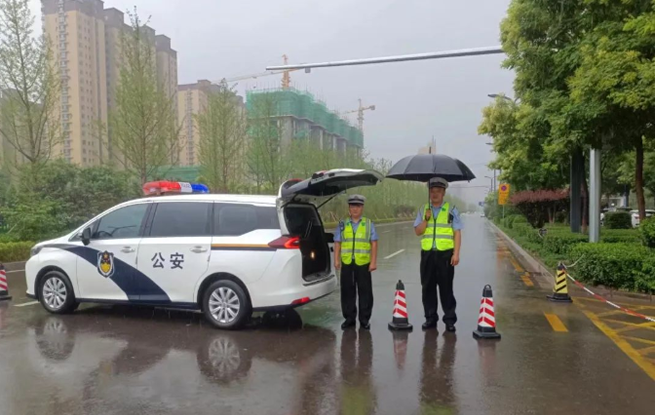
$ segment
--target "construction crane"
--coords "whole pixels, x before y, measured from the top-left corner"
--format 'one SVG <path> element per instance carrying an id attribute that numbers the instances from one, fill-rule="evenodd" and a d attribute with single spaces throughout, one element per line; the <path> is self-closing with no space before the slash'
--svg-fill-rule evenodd
<path id="1" fill-rule="evenodd" d="M 363 133 L 364 111 L 371 110 L 375 110 L 377 106 L 373 105 L 372 105 L 365 107 L 362 104 L 362 100 L 361 98 L 357 101 L 359 101 L 359 108 L 356 110 L 348 111 L 343 114 L 356 113 L 358 114 L 357 121 L 358 119 L 358 127 L 361 133 L 363 134 Z"/>
<path id="2" fill-rule="evenodd" d="M 227 79 L 224 78 L 217 83 L 224 81 L 228 83 L 236 82 L 247 79 L 256 79 L 258 78 L 272 75 L 283 74 L 281 85 L 283 89 L 289 89 L 291 81 L 289 73 L 297 69 L 293 69 L 289 70 L 269 71 L 264 72 L 246 75 L 239 76 Z M 288 61 L 288 58 L 286 54 L 281 56 L 286 65 Z"/>

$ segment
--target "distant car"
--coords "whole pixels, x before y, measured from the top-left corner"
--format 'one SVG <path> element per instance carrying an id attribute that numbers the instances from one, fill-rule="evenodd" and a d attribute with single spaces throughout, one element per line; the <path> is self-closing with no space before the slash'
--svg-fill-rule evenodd
<path id="1" fill-rule="evenodd" d="M 485 217 L 485 213 L 483 211 L 481 214 L 480 212 L 480 217 L 484 218 Z"/>
<path id="2" fill-rule="evenodd" d="M 634 228 L 638 227 L 640 223 L 639 212 L 638 210 L 632 210 L 630 211 L 632 227 Z M 646 218 L 649 218 L 655 215 L 655 210 L 651 209 L 646 209 L 645 214 L 646 212 Z"/>

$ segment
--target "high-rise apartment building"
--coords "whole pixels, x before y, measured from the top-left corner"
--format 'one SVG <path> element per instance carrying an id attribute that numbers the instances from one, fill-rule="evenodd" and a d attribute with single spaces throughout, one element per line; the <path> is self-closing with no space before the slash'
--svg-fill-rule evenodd
<path id="1" fill-rule="evenodd" d="M 174 107 L 174 113 L 177 121 L 178 105 L 177 93 L 178 87 L 177 60 L 177 52 L 171 48 L 171 39 L 164 35 L 156 35 L 155 39 L 157 64 L 157 76 L 158 82 L 165 92 L 167 97 L 172 100 Z M 171 156 L 171 163 L 175 165 L 179 164 L 180 156 L 178 152 L 174 152 Z"/>
<path id="2" fill-rule="evenodd" d="M 55 149 L 55 153 L 71 162 L 85 166 L 99 164 L 104 156 L 98 125 L 107 123 L 107 90 L 106 75 L 105 30 L 103 15 L 103 2 L 99 0 L 43 0 L 44 27 L 53 47 L 53 55 L 56 60 L 59 70 L 61 85 L 61 104 L 59 110 L 63 139 L 62 144 Z"/>
<path id="3" fill-rule="evenodd" d="M 195 116 L 203 112 L 207 109 L 209 94 L 218 92 L 220 87 L 207 80 L 200 80 L 193 84 L 189 84 L 179 85 L 177 90 L 178 112 L 178 126 L 180 126 L 179 143 L 179 150 L 178 164 L 182 166 L 194 166 L 199 164 L 199 157 L 200 137 Z M 245 104 L 242 96 L 234 94 L 233 98 L 235 103 L 240 109 L 245 118 Z"/>
<path id="4" fill-rule="evenodd" d="M 60 114 L 64 139 L 55 153 L 69 161 L 84 166 L 90 166 L 121 157 L 112 141 L 112 133 L 108 123 L 108 114 L 115 105 L 115 89 L 119 82 L 122 56 L 122 37 L 131 30 L 131 26 L 125 23 L 125 14 L 114 8 L 104 9 L 104 2 L 100 0 L 42 0 L 42 7 L 44 28 L 51 41 L 62 84 Z M 144 30 L 156 58 L 158 80 L 160 72 L 169 83 L 160 82 L 169 95 L 176 90 L 169 84 L 177 81 L 177 54 L 170 46 L 170 39 L 164 36 L 168 42 L 162 41 L 162 60 L 159 59 L 159 49 L 156 45 L 157 39 L 154 29 L 146 26 Z M 165 68 L 158 68 L 161 61 Z M 164 55 L 171 58 L 163 60 Z"/>
<path id="5" fill-rule="evenodd" d="M 205 111 L 207 107 L 209 92 L 216 91 L 217 86 L 206 80 L 199 80 L 198 83 L 179 85 L 177 92 L 178 107 L 178 125 L 181 126 L 178 163 L 183 166 L 192 166 L 198 164 L 199 136 L 195 115 Z"/>

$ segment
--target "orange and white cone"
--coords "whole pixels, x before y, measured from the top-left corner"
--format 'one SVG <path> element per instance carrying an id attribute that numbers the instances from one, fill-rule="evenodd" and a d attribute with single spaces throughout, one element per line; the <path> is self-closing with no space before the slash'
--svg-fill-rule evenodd
<path id="1" fill-rule="evenodd" d="M 495 316 L 492 290 L 490 285 L 486 285 L 483 290 L 483 293 L 480 308 L 477 330 L 473 331 L 473 337 L 477 339 L 483 338 L 488 339 L 500 339 L 501 335 L 496 332 Z"/>
<path id="2" fill-rule="evenodd" d="M 388 324 L 389 330 L 407 330 L 411 331 L 413 327 L 408 321 L 408 316 L 406 299 L 404 285 L 399 279 L 397 285 L 395 294 L 393 316 L 392 321 Z"/>
<path id="3" fill-rule="evenodd" d="M 8 284 L 7 280 L 6 271 L 4 265 L 0 263 L 0 301 L 6 300 L 10 300 L 13 298 L 9 295 L 8 288 Z"/>

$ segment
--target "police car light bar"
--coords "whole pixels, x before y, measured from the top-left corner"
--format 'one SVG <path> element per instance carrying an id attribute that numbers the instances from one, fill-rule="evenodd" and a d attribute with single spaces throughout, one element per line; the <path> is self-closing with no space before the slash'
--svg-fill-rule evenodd
<path id="1" fill-rule="evenodd" d="M 170 194 L 206 193 L 210 193 L 207 185 L 196 183 L 164 181 L 146 182 L 143 186 L 144 195 L 149 196 L 155 195 Z"/>

